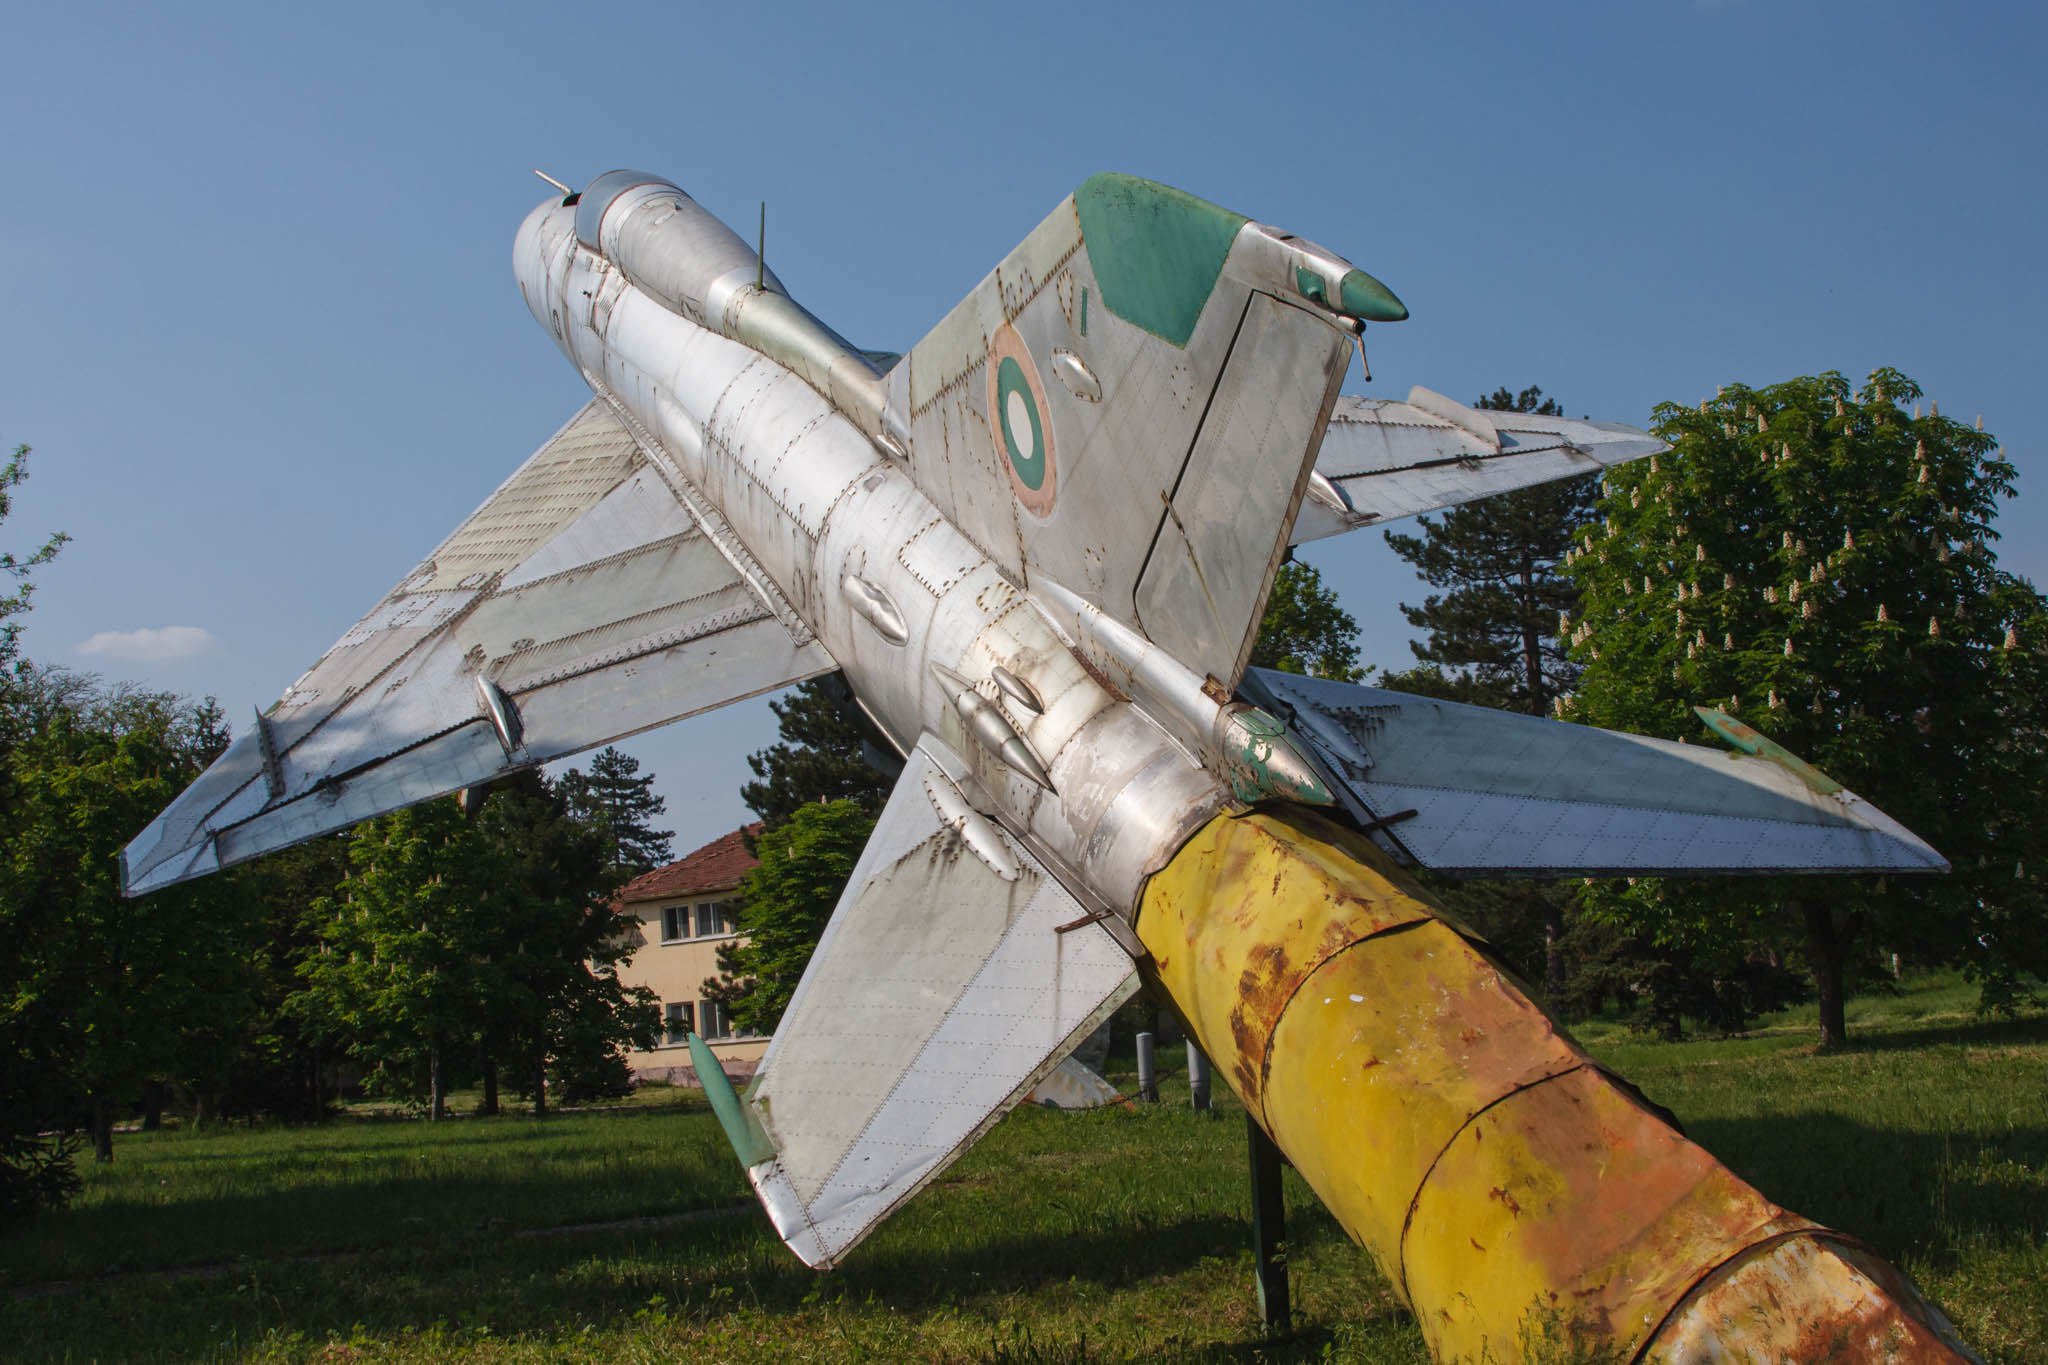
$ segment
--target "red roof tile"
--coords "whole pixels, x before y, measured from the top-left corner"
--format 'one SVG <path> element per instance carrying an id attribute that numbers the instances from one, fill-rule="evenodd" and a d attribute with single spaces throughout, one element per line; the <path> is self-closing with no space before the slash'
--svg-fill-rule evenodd
<path id="1" fill-rule="evenodd" d="M 620 888 L 617 898 L 620 903 L 640 902 L 730 889 L 737 886 L 746 873 L 759 864 L 745 847 L 743 836 L 758 833 L 761 827 L 758 822 L 714 840 L 675 862 L 642 874 Z"/>

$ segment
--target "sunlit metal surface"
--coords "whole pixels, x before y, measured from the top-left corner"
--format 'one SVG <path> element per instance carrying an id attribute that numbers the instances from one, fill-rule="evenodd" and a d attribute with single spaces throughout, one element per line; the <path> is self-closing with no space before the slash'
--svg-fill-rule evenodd
<path id="1" fill-rule="evenodd" d="M 1819 788 L 1796 759 L 1740 756 L 1709 744 L 1679 744 L 1361 686 L 1256 669 L 1246 688 L 1272 702 L 1317 753 L 1366 818 L 1412 811 L 1382 837 L 1387 846 L 1434 870 L 1464 875 L 1517 876 L 1783 871 L 1946 870 L 1947 863 L 1925 842 L 1838 783 Z"/>
<path id="2" fill-rule="evenodd" d="M 1373 844 L 1305 813 L 1325 800 L 1398 857 L 1458 871 L 1933 869 L 1940 857 L 1879 813 L 1734 730 L 1745 759 L 1243 669 L 1274 572 L 1294 543 L 1649 454 L 1660 444 L 1630 427 L 1477 411 L 1419 388 L 1402 404 L 1337 396 L 1363 326 L 1407 314 L 1390 289 L 1326 248 L 1153 182 L 1092 177 L 902 357 L 855 348 L 791 298 L 750 244 L 663 178 L 622 171 L 536 207 L 517 231 L 513 265 L 527 306 L 596 398 L 339 643 L 127 851 L 127 890 L 142 891 L 835 667 L 906 766 L 750 1094 L 725 1105 L 728 1131 L 779 1234 L 812 1265 L 834 1264 L 1029 1090 L 1129 991 L 1142 960 L 1230 1081 L 1352 1233 L 1373 1247 L 1445 1358 L 1502 1350 L 1533 1305 L 1611 1347 L 1701 1341 L 1805 1266 L 1845 1313 L 1917 1312 L 1909 1293 L 1857 1264 L 1762 1251 L 1718 1281 L 1714 1267 L 1810 1225 L 1768 1205 L 1606 1080 L 1515 988 L 1394 876 Z"/>

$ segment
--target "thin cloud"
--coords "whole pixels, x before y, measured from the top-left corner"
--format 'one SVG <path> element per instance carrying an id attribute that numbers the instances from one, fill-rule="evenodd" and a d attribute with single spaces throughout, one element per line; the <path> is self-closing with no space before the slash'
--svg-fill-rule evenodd
<path id="1" fill-rule="evenodd" d="M 217 643 L 216 637 L 204 628 L 178 625 L 158 628 L 97 632 L 76 647 L 79 654 L 133 662 L 156 662 L 193 657 L 208 651 Z"/>

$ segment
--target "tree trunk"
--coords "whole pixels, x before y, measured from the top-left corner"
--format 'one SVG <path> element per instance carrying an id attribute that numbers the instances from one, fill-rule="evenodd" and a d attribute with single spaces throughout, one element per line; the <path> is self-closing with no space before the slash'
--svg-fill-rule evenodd
<path id="1" fill-rule="evenodd" d="M 218 1117 L 218 1099 L 212 1092 L 203 1089 L 195 1090 L 195 1112 L 194 1125 L 195 1131 L 210 1127 Z"/>
<path id="2" fill-rule="evenodd" d="M 437 1031 L 430 1035 L 429 1046 L 429 1086 L 430 1092 L 429 1121 L 437 1121 L 446 1117 L 445 1091 L 443 1083 L 442 1044 L 441 1034 Z"/>
<path id="3" fill-rule="evenodd" d="M 96 1097 L 90 1101 L 88 1121 L 90 1141 L 93 1149 L 96 1162 L 110 1164 L 113 1160 L 112 1131 L 113 1119 L 111 1108 L 104 1099 Z"/>
<path id="4" fill-rule="evenodd" d="M 532 1058 L 533 1076 L 533 1113 L 536 1118 L 546 1117 L 547 1097 L 546 1093 L 545 1054 L 543 1049 L 536 1048 Z"/>
<path id="5" fill-rule="evenodd" d="M 1532 618 L 1535 609 L 1534 590 L 1534 564 L 1525 552 L 1520 563 L 1520 605 L 1522 609 L 1522 660 L 1528 697 L 1527 706 L 1530 714 L 1543 715 L 1548 711 L 1545 680 L 1542 669 L 1541 636 Z"/>
<path id="6" fill-rule="evenodd" d="M 166 1098 L 166 1085 L 160 1081 L 146 1082 L 144 1088 L 142 1130 L 151 1133 L 160 1130 Z"/>
<path id="7" fill-rule="evenodd" d="M 1824 1050 L 1846 1045 L 1844 970 L 1847 951 L 1853 933 L 1844 925 L 1838 924 L 1833 909 L 1821 900 L 1807 900 L 1803 905 L 1809 955 L 1819 996 L 1820 1045 Z"/>
<path id="8" fill-rule="evenodd" d="M 1554 896 L 1538 893 L 1535 898 L 1543 921 L 1545 945 L 1545 981 L 1547 1001 L 1554 1009 L 1562 999 L 1566 987 L 1567 966 L 1562 945 L 1565 929 L 1562 906 Z"/>
<path id="9" fill-rule="evenodd" d="M 497 1116 L 500 1111 L 498 1070 L 495 1056 L 488 1056 L 484 1059 L 483 1070 L 483 1093 L 482 1100 L 478 1113 L 487 1116 Z"/>

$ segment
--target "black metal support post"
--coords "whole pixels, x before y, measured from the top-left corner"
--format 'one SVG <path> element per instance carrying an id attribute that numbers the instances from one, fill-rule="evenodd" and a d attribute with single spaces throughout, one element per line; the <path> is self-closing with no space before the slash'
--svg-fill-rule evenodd
<path id="1" fill-rule="evenodd" d="M 1253 1117 L 1246 1115 L 1252 1200 L 1252 1228 L 1255 1284 L 1261 1319 L 1270 1332 L 1283 1335 L 1291 1330 L 1291 1307 L 1283 1246 L 1285 1241 L 1285 1215 L 1281 1176 L 1282 1154 Z"/>

